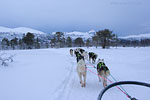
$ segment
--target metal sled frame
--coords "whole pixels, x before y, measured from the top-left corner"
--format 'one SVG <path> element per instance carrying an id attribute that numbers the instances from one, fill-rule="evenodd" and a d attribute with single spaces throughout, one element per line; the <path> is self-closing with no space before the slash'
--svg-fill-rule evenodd
<path id="1" fill-rule="evenodd" d="M 125 85 L 130 84 L 135 85 L 139 85 L 143 86 L 148 87 L 150 88 L 150 84 L 141 82 L 133 81 L 119 81 L 121 82 L 116 82 L 109 85 L 101 91 L 99 95 L 97 100 L 102 100 L 102 97 L 105 92 L 109 89 L 115 86 L 120 85 Z M 133 100 L 137 100 L 137 99 L 133 97 L 133 99 L 130 95 L 130 99 Z"/>

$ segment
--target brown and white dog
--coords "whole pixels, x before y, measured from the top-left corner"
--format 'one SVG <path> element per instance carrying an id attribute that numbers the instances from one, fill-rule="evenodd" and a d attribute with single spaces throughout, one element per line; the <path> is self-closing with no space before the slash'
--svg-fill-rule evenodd
<path id="1" fill-rule="evenodd" d="M 98 77 L 100 82 L 102 79 L 103 85 L 105 88 L 107 85 L 107 78 L 110 74 L 110 72 L 107 66 L 105 65 L 104 60 L 105 59 L 99 59 L 97 65 L 97 71 L 99 76 Z M 101 76 L 101 80 L 100 78 Z"/>
<path id="2" fill-rule="evenodd" d="M 73 56 L 73 49 L 70 49 L 70 55 Z"/>
<path id="3" fill-rule="evenodd" d="M 86 85 L 86 65 L 84 60 L 82 59 L 80 59 L 77 64 L 77 72 L 80 79 L 80 81 L 81 87 L 85 87 Z M 82 79 L 83 77 L 83 81 Z"/>

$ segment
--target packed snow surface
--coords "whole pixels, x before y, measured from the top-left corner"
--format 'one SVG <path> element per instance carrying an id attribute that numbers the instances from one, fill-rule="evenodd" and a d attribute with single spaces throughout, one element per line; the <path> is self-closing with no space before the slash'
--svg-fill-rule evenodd
<path id="1" fill-rule="evenodd" d="M 63 48 L 61 49 L 50 49 L 28 50 L 15 50 L 1 51 L 1 53 L 11 54 L 15 54 L 14 62 L 10 63 L 8 67 L 0 66 L 0 100 L 96 100 L 100 92 L 103 88 L 102 83 L 98 81 L 98 77 L 91 72 L 87 71 L 87 80 L 85 88 L 81 87 L 79 82 L 79 78 L 76 71 L 76 65 L 77 65 L 75 57 L 71 57 L 69 53 L 69 48 Z M 111 73 L 117 80 L 122 81 L 138 81 L 150 83 L 150 47 L 140 48 L 116 48 L 104 49 L 91 47 L 93 48 L 83 48 L 88 51 L 92 51 L 98 54 L 99 58 L 105 58 L 105 63 L 109 68 Z M 150 89 L 146 87 L 130 85 L 125 85 L 123 86 L 130 95 L 140 100 L 149 100 L 150 96 Z M 103 100 L 130 100 L 120 91 L 115 87 L 107 91 L 104 96 Z M 91 66 L 87 65 L 88 69 L 94 72 L 98 72 Z M 111 76 L 107 77 L 112 80 Z M 88 61 L 85 62 L 88 63 Z"/>

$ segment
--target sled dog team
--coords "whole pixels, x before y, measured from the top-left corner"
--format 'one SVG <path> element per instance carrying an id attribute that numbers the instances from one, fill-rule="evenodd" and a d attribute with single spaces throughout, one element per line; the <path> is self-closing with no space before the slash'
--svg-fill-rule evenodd
<path id="1" fill-rule="evenodd" d="M 77 71 L 80 81 L 81 87 L 85 87 L 86 85 L 86 66 L 85 59 L 89 61 L 91 64 L 91 59 L 93 64 L 96 63 L 96 58 L 97 60 L 98 55 L 93 52 L 89 52 L 89 53 L 83 49 L 82 48 L 78 48 L 76 49 L 70 49 L 70 54 L 71 56 L 75 55 L 77 62 Z M 109 77 L 110 73 L 110 72 L 107 66 L 105 65 L 104 60 L 105 59 L 101 59 L 99 58 L 97 62 L 97 70 L 98 78 L 100 82 L 102 80 L 104 88 L 105 87 L 107 86 L 107 82 L 106 80 L 108 75 Z M 102 78 L 99 77 L 100 75 Z M 83 77 L 83 81 L 82 79 Z"/>

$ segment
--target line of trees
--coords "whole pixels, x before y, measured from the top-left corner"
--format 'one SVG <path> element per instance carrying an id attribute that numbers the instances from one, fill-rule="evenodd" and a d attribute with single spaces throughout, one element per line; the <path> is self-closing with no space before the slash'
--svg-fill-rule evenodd
<path id="1" fill-rule="evenodd" d="M 37 49 L 44 48 L 48 48 L 49 41 L 47 41 L 39 39 L 39 37 L 35 37 L 33 33 L 28 32 L 28 33 L 21 38 L 22 39 L 16 38 L 16 37 L 10 40 L 6 39 L 8 38 L 3 38 L 1 42 L 1 49 Z"/>
<path id="2" fill-rule="evenodd" d="M 99 46 L 100 46 L 105 49 L 105 48 L 109 48 L 111 46 L 115 47 L 120 46 L 125 47 L 130 46 L 134 47 L 141 46 L 150 46 L 150 39 L 134 40 L 128 40 L 118 39 L 117 35 L 116 34 L 112 34 L 114 33 L 108 29 L 104 29 L 97 32 L 96 33 L 94 36 L 86 40 L 81 38 L 82 37 L 75 38 L 77 39 L 73 39 L 70 37 L 65 37 L 63 32 L 56 32 L 56 34 L 51 38 L 46 40 L 39 37 L 35 37 L 34 34 L 33 34 L 29 32 L 20 39 L 16 38 L 16 37 L 10 40 L 6 39 L 8 38 L 3 38 L 1 42 L 1 48 L 4 49 L 34 49 L 47 48 L 52 47 L 50 48 L 55 48 L 72 47 L 88 47 L 95 46 L 97 48 Z"/>
<path id="3" fill-rule="evenodd" d="M 96 46 L 97 49 L 98 46 L 102 46 L 102 48 L 107 48 L 113 45 L 113 46 L 116 45 L 118 40 L 116 35 L 112 33 L 113 32 L 108 29 L 105 29 L 97 32 L 96 33 L 90 40 L 90 38 L 86 40 L 84 40 L 80 37 L 79 37 L 74 40 L 71 39 L 71 37 L 67 37 L 65 40 L 64 35 L 62 32 L 56 32 L 56 33 L 53 39 L 52 38 L 50 45 L 51 43 L 51 47 L 75 47 L 73 46 L 77 47 L 76 46 L 80 47 L 84 46 L 88 47 L 92 46 Z"/>
<path id="4" fill-rule="evenodd" d="M 119 40 L 118 44 L 119 46 L 128 47 L 143 47 L 150 46 L 150 39 L 146 39 L 136 40 L 126 40 L 122 39 L 120 40 Z"/>

